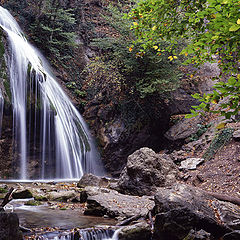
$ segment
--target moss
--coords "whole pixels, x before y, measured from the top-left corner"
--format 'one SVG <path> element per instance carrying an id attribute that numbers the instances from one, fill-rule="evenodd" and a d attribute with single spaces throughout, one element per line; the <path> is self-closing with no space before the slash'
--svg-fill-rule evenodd
<path id="1" fill-rule="evenodd" d="M 47 197 L 43 196 L 39 195 L 41 196 L 34 196 L 34 199 L 37 201 L 48 201 Z"/>
<path id="2" fill-rule="evenodd" d="M 27 201 L 24 205 L 31 206 L 38 206 L 42 204 L 41 202 L 33 200 L 31 200 Z"/>
<path id="3" fill-rule="evenodd" d="M 213 158 L 216 153 L 226 144 L 231 140 L 234 130 L 235 129 L 230 128 L 226 128 L 219 132 L 212 141 L 209 147 L 205 153 L 204 153 L 203 157 L 205 160 L 209 160 Z"/>
<path id="4" fill-rule="evenodd" d="M 11 100 L 12 95 L 11 97 L 11 91 L 10 82 L 6 80 L 4 80 L 3 84 L 7 95 L 9 100 Z"/>
<path id="5" fill-rule="evenodd" d="M 0 193 L 7 193 L 8 191 L 8 190 L 4 188 L 0 188 Z"/>

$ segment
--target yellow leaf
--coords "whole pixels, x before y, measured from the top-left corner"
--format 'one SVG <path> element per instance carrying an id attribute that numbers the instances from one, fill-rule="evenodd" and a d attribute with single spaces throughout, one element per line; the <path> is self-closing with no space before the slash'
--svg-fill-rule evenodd
<path id="1" fill-rule="evenodd" d="M 218 103 L 215 99 L 213 100 L 212 101 L 213 104 L 217 104 Z"/>
<path id="2" fill-rule="evenodd" d="M 136 26 L 139 24 L 137 22 L 133 22 L 133 25 Z"/>
<path id="3" fill-rule="evenodd" d="M 223 122 L 219 123 L 216 127 L 216 129 L 223 129 L 225 127 L 226 123 Z"/>
<path id="4" fill-rule="evenodd" d="M 188 56 L 188 53 L 186 51 L 185 56 Z"/>
<path id="5" fill-rule="evenodd" d="M 177 56 L 173 56 L 174 59 L 177 59 Z"/>
<path id="6" fill-rule="evenodd" d="M 153 46 L 153 47 L 156 51 L 158 48 L 158 46 Z"/>
<path id="7" fill-rule="evenodd" d="M 168 59 L 173 59 L 173 57 L 171 56 L 169 56 Z"/>
<path id="8" fill-rule="evenodd" d="M 191 73 L 190 78 L 193 78 L 193 74 L 192 75 Z"/>
<path id="9" fill-rule="evenodd" d="M 154 31 L 158 28 L 155 26 L 153 26 L 152 29 Z"/>
<path id="10" fill-rule="evenodd" d="M 237 22 L 237 24 L 240 24 L 240 19 L 238 19 Z"/>

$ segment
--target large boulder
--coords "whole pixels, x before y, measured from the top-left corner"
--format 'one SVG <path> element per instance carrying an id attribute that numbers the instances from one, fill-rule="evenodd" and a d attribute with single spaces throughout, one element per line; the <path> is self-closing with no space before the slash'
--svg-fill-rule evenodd
<path id="1" fill-rule="evenodd" d="M 129 218 L 135 216 L 146 217 L 151 210 L 152 210 L 154 206 L 154 202 L 152 197 L 146 196 L 139 197 L 135 196 L 124 195 L 114 190 L 104 188 L 94 187 L 85 187 L 85 193 L 87 197 L 87 208 L 84 213 L 87 215 L 102 216 L 106 215 L 113 218 L 117 217 L 121 219 Z"/>
<path id="2" fill-rule="evenodd" d="M 164 135 L 168 140 L 175 141 L 183 140 L 188 138 L 194 134 L 196 134 L 199 129 L 199 127 L 202 122 L 202 119 L 199 115 L 198 117 L 190 118 L 187 119 L 185 118 L 181 120 L 176 124 L 171 127 Z"/>
<path id="3" fill-rule="evenodd" d="M 175 165 L 169 156 L 165 154 L 156 154 L 152 149 L 146 148 L 142 148 L 128 157 L 127 164 L 121 174 L 120 178 L 118 182 L 118 186 L 121 192 L 134 195 L 151 195 L 159 187 L 168 186 L 175 182 L 178 176 L 178 171 Z"/>
<path id="4" fill-rule="evenodd" d="M 203 230 L 211 234 L 215 238 L 221 237 L 225 234 L 230 232 L 234 229 L 240 229 L 239 225 L 233 224 L 234 223 L 239 222 L 240 215 L 240 211 L 239 207 L 231 203 L 217 200 L 212 195 L 197 188 L 182 184 L 176 184 L 169 189 L 165 188 L 159 188 L 157 193 L 155 196 L 155 212 L 156 216 L 155 223 L 155 232 L 154 234 L 156 239 L 167 240 L 181 240 L 188 235 L 189 231 L 193 229 L 198 230 Z"/>
<path id="5" fill-rule="evenodd" d="M 0 240 L 21 240 L 23 239 L 21 231 L 19 229 L 19 221 L 18 216 L 14 213 L 12 213 L 0 212 Z"/>

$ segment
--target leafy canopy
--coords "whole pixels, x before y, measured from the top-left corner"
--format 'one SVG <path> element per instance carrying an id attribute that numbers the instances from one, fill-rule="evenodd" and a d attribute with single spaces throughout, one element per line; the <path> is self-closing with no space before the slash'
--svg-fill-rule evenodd
<path id="1" fill-rule="evenodd" d="M 140 0 L 137 5 L 128 16 L 132 21 L 132 27 L 137 37 L 135 44 L 141 44 L 143 51 L 149 48 L 153 48 L 157 51 L 167 51 L 172 53 L 168 60 L 172 61 L 177 53 L 178 45 L 178 41 L 182 39 L 187 39 L 188 43 L 186 47 L 182 50 L 180 54 L 187 56 L 186 64 L 191 64 L 198 65 L 208 61 L 213 62 L 218 62 L 221 70 L 219 78 L 223 75 L 228 76 L 228 81 L 219 81 L 215 85 L 215 90 L 210 94 L 201 96 L 197 94 L 192 95 L 201 101 L 200 105 L 195 107 L 187 117 L 195 116 L 205 111 L 219 113 L 228 119 L 235 115 L 237 115 L 240 109 L 240 84 L 239 65 L 240 61 L 239 56 L 240 30 L 240 0 L 182 0 L 178 1 L 174 0 Z M 165 49 L 160 49 L 158 44 L 160 39 L 169 41 L 171 44 Z M 219 103 L 218 108 L 213 108 L 211 103 Z"/>

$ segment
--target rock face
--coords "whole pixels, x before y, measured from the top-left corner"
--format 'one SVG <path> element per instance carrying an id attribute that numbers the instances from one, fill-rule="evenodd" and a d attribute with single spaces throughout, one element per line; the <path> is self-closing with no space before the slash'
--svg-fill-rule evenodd
<path id="1" fill-rule="evenodd" d="M 178 123 L 173 126 L 165 133 L 165 137 L 170 140 L 172 141 L 183 140 L 189 137 L 197 132 L 199 128 L 198 123 L 199 125 L 202 121 L 201 117 L 193 117 L 195 118 L 183 119 L 178 122 Z"/>
<path id="2" fill-rule="evenodd" d="M 147 216 L 149 212 L 153 209 L 154 205 L 154 201 L 151 197 L 145 196 L 139 197 L 124 195 L 117 192 L 117 191 L 104 188 L 94 187 L 86 187 L 85 192 L 87 196 L 87 208 L 83 214 L 89 215 L 100 216 L 108 215 L 110 217 L 114 217 L 127 218 L 138 215 L 143 217 Z"/>
<path id="3" fill-rule="evenodd" d="M 218 238 L 232 231 L 232 224 L 240 219 L 240 212 L 239 207 L 233 204 L 215 199 L 205 192 L 187 185 L 177 184 L 170 189 L 160 188 L 155 196 L 155 211 L 156 215 L 155 226 L 155 239 L 168 240 L 181 240 L 186 237 L 191 229 L 199 230 L 203 230 L 211 234 L 213 237 Z M 240 229 L 239 226 L 234 225 L 234 229 Z"/>
<path id="4" fill-rule="evenodd" d="M 0 240 L 21 240 L 23 239 L 21 231 L 19 229 L 19 221 L 18 216 L 14 213 L 10 213 L 0 212 Z"/>
<path id="5" fill-rule="evenodd" d="M 176 167 L 169 156 L 165 154 L 157 154 L 152 150 L 148 148 L 142 148 L 128 157 L 127 164 L 121 174 L 118 184 L 119 189 L 124 193 L 135 195 L 151 195 L 156 189 L 158 187 L 168 186 L 175 182 L 178 175 L 178 171 Z"/>

